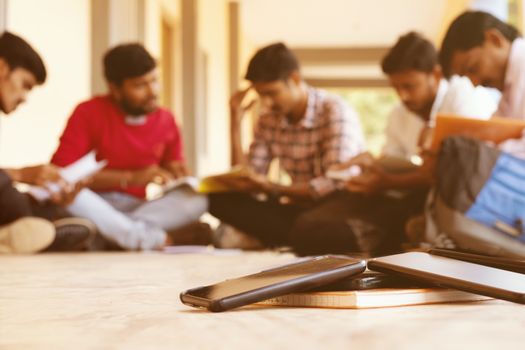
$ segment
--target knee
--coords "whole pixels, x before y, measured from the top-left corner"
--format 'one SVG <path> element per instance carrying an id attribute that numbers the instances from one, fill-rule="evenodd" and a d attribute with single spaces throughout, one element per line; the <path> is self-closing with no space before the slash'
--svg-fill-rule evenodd
<path id="1" fill-rule="evenodd" d="M 183 206 L 186 215 L 191 218 L 197 220 L 201 216 L 208 211 L 209 203 L 207 196 L 193 191 L 188 191 L 184 196 Z"/>
<path id="2" fill-rule="evenodd" d="M 200 194 L 194 194 L 189 200 L 188 205 L 190 210 L 190 215 L 194 216 L 196 219 L 208 211 L 209 203 L 208 197 L 206 195 Z"/>

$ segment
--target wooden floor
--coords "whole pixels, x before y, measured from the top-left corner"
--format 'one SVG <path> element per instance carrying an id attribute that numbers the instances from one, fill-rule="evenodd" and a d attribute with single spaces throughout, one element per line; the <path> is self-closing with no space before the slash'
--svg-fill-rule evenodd
<path id="1" fill-rule="evenodd" d="M 415 349 L 471 348 L 482 349 L 523 349 L 525 333 L 525 306 L 500 301 L 363 310 L 347 310 L 272 308 L 249 307 L 230 312 L 215 314 L 189 308 L 179 302 L 179 294 L 182 290 L 240 275 L 291 260 L 293 256 L 270 253 L 254 253 L 231 256 L 173 255 L 154 253 L 116 253 L 112 254 L 47 254 L 28 256 L 0 256 L 0 349 L 184 349 L 292 349 L 388 349 L 392 348 Z"/>

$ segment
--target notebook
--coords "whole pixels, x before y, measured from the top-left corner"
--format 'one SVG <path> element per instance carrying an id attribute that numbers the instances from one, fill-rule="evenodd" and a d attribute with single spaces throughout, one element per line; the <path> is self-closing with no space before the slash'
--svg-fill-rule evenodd
<path id="1" fill-rule="evenodd" d="M 378 289 L 355 291 L 310 292 L 296 293 L 286 295 L 270 299 L 257 303 L 259 305 L 299 307 L 333 308 L 338 309 L 359 309 L 416 305 L 457 302 L 469 302 L 489 300 L 493 298 L 450 289 L 436 288 L 426 288 L 388 289 Z"/>

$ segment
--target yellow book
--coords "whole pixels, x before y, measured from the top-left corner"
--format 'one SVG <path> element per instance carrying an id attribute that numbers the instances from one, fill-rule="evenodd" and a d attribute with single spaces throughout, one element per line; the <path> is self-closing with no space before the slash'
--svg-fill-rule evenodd
<path id="1" fill-rule="evenodd" d="M 386 289 L 378 289 L 347 291 L 313 292 L 294 293 L 270 299 L 257 303 L 259 305 L 298 307 L 332 308 L 341 309 L 356 309 L 389 307 L 456 302 L 468 302 L 488 300 L 493 298 L 451 289 L 435 288 L 418 288 L 396 289 L 384 288 Z"/>
<path id="2" fill-rule="evenodd" d="M 228 172 L 210 176 L 200 179 L 190 176 L 179 178 L 168 183 L 162 186 L 162 193 L 166 193 L 179 187 L 184 186 L 188 186 L 192 188 L 197 192 L 204 193 L 213 193 L 230 191 L 232 189 L 227 184 L 227 180 L 235 178 L 241 178 L 249 175 L 249 170 L 244 167 L 234 167 Z"/>
<path id="3" fill-rule="evenodd" d="M 220 174 L 209 176 L 202 179 L 200 181 L 197 191 L 201 193 L 207 193 L 226 192 L 231 190 L 231 187 L 228 186 L 226 182 L 230 179 L 246 177 L 249 176 L 249 172 L 248 168 L 244 167 L 234 167 L 228 172 Z"/>

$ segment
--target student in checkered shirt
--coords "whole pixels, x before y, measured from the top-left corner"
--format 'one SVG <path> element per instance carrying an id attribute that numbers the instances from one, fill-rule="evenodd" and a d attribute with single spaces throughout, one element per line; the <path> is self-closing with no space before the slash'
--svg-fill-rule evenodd
<path id="1" fill-rule="evenodd" d="M 337 253 L 366 249 L 356 239 L 354 231 L 347 222 L 349 193 L 338 190 L 336 182 L 326 176 L 327 169 L 365 151 L 365 145 L 361 127 L 357 113 L 339 97 L 307 85 L 302 78 L 297 58 L 283 43 L 276 43 L 260 49 L 250 61 L 246 77 L 251 83 L 250 87 L 233 95 L 230 101 L 231 113 L 232 163 L 246 165 L 249 169 L 249 175 L 228 184 L 235 190 L 229 192 L 210 195 L 210 212 L 222 221 L 260 240 L 267 246 L 291 246 L 298 254 Z M 255 127 L 254 138 L 247 155 L 243 154 L 240 137 L 240 124 L 246 108 L 241 107 L 244 98 L 249 90 L 254 90 L 258 94 L 261 109 Z M 270 164 L 275 158 L 279 161 L 280 170 L 291 177 L 291 185 L 283 185 L 269 181 L 267 176 Z"/>

